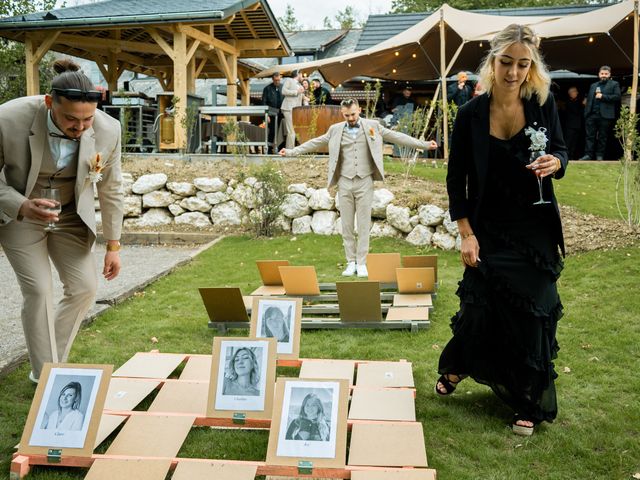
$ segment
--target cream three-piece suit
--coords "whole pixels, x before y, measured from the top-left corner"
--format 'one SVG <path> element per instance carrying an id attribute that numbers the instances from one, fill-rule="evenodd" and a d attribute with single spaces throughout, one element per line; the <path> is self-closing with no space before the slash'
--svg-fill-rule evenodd
<path id="1" fill-rule="evenodd" d="M 50 120 L 43 96 L 17 98 L 0 106 L 0 243 L 15 272 L 23 295 L 22 322 L 34 376 L 38 378 L 44 362 L 64 362 L 83 318 L 93 302 L 97 287 L 97 272 L 91 251 L 96 237 L 94 186 L 88 175 L 97 154 L 101 154 L 103 166 L 102 179 L 96 184 L 101 211 L 104 237 L 108 240 L 119 240 L 121 231 L 123 212 L 123 201 L 120 156 L 120 123 L 101 111 L 96 110 L 93 125 L 81 137 L 77 151 L 63 168 L 59 168 L 50 146 Z M 42 188 L 57 188 L 61 190 L 62 209 L 56 231 L 46 233 L 44 222 L 19 218 L 19 209 L 26 199 L 41 198 Z M 64 296 L 54 309 L 52 295 L 52 275 L 50 260 L 54 265 L 64 286 Z"/>
<path id="2" fill-rule="evenodd" d="M 347 262 L 355 262 L 359 265 L 365 265 L 369 246 L 369 234 L 371 226 L 371 214 L 374 190 L 373 180 L 384 180 L 383 153 L 383 142 L 398 144 L 414 148 L 426 149 L 430 146 L 429 142 L 421 141 L 402 133 L 390 130 L 382 126 L 378 121 L 360 118 L 358 129 L 349 129 L 346 122 L 340 122 L 331 126 L 324 135 L 310 140 L 295 148 L 285 150 L 286 156 L 296 156 L 315 151 L 327 145 L 329 150 L 328 187 L 338 185 L 338 197 L 342 228 L 343 242 Z M 357 246 L 356 243 L 354 217 L 357 221 Z"/>
<path id="3" fill-rule="evenodd" d="M 284 120 L 284 133 L 286 136 L 286 148 L 291 150 L 295 145 L 295 135 L 296 137 L 292 116 L 292 111 L 294 107 L 302 106 L 303 98 L 303 93 L 299 91 L 300 83 L 295 78 L 289 77 L 284 80 L 282 91 L 283 96 L 284 96 L 281 108 Z"/>

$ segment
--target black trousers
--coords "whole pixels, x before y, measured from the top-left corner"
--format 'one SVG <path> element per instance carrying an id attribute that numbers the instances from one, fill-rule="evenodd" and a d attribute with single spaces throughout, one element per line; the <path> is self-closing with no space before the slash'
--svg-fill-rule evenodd
<path id="1" fill-rule="evenodd" d="M 577 159 L 581 156 L 580 147 L 580 140 L 582 132 L 582 127 L 566 127 L 565 130 L 564 135 L 569 157 L 569 159 Z"/>
<path id="2" fill-rule="evenodd" d="M 275 127 L 276 115 L 269 115 L 269 124 L 267 125 L 268 131 L 268 135 L 269 149 L 273 154 L 277 153 L 280 146 L 278 145 L 274 150 L 273 144 L 276 133 Z M 278 128 L 281 128 L 283 118 L 281 114 L 278 114 L 277 119 L 278 117 Z"/>
<path id="3" fill-rule="evenodd" d="M 599 159 L 603 159 L 607 143 L 607 139 L 610 128 L 614 120 L 602 118 L 598 115 L 590 115 L 586 117 L 585 128 L 586 132 L 585 151 L 585 155 L 592 159 L 598 158 Z"/>

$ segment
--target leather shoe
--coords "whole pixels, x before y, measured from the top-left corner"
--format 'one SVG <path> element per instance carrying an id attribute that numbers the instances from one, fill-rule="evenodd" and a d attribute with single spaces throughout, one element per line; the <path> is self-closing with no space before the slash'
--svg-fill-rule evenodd
<path id="1" fill-rule="evenodd" d="M 342 276 L 353 276 L 356 272 L 357 267 L 355 262 L 348 262 L 346 269 L 342 272 Z"/>
<path id="2" fill-rule="evenodd" d="M 28 375 L 29 380 L 35 384 L 37 384 L 39 383 L 39 379 L 34 376 L 33 371 L 30 371 L 29 376 Z"/>
<path id="3" fill-rule="evenodd" d="M 587 155 L 582 156 L 584 157 L 579 158 L 579 160 L 583 161 L 587 160 L 591 160 L 591 158 Z"/>
<path id="4" fill-rule="evenodd" d="M 357 265 L 357 277 L 359 277 L 363 278 L 368 277 L 368 271 L 366 265 Z"/>

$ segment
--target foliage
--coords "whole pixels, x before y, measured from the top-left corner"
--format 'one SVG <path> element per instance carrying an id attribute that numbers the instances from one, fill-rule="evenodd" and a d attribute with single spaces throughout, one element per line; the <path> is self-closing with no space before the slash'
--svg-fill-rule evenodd
<path id="1" fill-rule="evenodd" d="M 367 118 L 374 118 L 376 115 L 377 106 L 378 102 L 381 97 L 381 91 L 382 85 L 379 79 L 376 80 L 372 88 L 371 82 L 366 82 L 364 88 L 365 95 L 366 101 L 364 111 L 364 116 Z"/>
<path id="2" fill-rule="evenodd" d="M 295 11 L 293 7 L 289 4 L 287 4 L 284 17 L 278 17 L 278 22 L 283 30 L 286 32 L 291 32 L 298 31 L 302 30 L 303 26 L 299 23 L 295 15 Z"/>
<path id="3" fill-rule="evenodd" d="M 256 236 L 272 237 L 276 232 L 276 223 L 282 211 L 282 204 L 287 191 L 287 186 L 283 175 L 275 162 L 268 162 L 252 169 L 251 175 L 258 180 L 254 188 L 256 199 L 255 209 L 250 216 L 250 221 Z"/>
<path id="4" fill-rule="evenodd" d="M 246 161 L 246 158 L 249 153 L 249 146 L 247 145 L 248 139 L 245 133 L 241 129 L 236 119 L 229 117 L 223 127 L 223 134 L 227 143 L 227 151 L 237 157 L 239 157 L 242 161 Z"/>
<path id="5" fill-rule="evenodd" d="M 343 10 L 339 11 L 334 17 L 339 29 L 346 30 L 363 26 L 365 22 L 360 20 L 359 20 L 357 11 L 351 6 L 347 5 Z M 325 28 L 331 29 L 336 28 L 332 20 L 328 17 L 324 17 L 323 22 L 324 29 Z"/>
<path id="6" fill-rule="evenodd" d="M 640 163 L 637 159 L 640 152 L 640 138 L 638 135 L 638 117 L 637 113 L 631 113 L 629 107 L 623 106 L 621 109 L 620 116 L 615 125 L 615 135 L 621 143 L 624 150 L 623 157 L 620 159 L 621 165 L 620 173 L 616 185 L 616 202 L 620 215 L 626 222 L 630 226 L 640 226 Z M 625 212 L 623 212 L 619 200 L 620 196 L 622 196 Z"/>
<path id="7" fill-rule="evenodd" d="M 396 129 L 401 132 L 413 137 L 421 137 L 426 127 L 427 115 L 427 107 L 416 107 L 411 114 L 403 115 L 399 117 Z M 407 181 L 413 167 L 415 166 L 417 155 L 416 149 L 408 146 L 400 145 L 398 147 L 399 156 L 405 165 L 405 182 Z"/>
<path id="8" fill-rule="evenodd" d="M 572 5 L 579 5 L 587 3 L 594 4 L 608 4 L 617 3 L 613 0 L 594 0 L 587 2 L 580 0 L 537 0 L 533 2 L 530 0 L 502 0 L 498 2 L 491 0 L 451 0 L 446 2 L 450 6 L 461 10 L 478 9 L 513 8 L 537 6 L 535 7 L 549 6 Z M 442 6 L 445 2 L 440 0 L 393 0 L 392 5 L 392 13 L 430 12 L 435 10 Z"/>

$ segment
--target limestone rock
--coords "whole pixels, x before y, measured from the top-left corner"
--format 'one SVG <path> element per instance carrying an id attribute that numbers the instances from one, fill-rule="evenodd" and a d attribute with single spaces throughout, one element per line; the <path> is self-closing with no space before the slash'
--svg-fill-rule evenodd
<path id="1" fill-rule="evenodd" d="M 406 240 L 413 245 L 420 246 L 425 246 L 430 244 L 434 234 L 430 228 L 420 224 L 419 224 L 407 235 Z"/>
<path id="2" fill-rule="evenodd" d="M 309 215 L 305 215 L 297 218 L 294 218 L 292 222 L 292 232 L 294 235 L 310 233 L 312 232 L 311 223 L 313 218 Z"/>
<path id="3" fill-rule="evenodd" d="M 242 225 L 243 215 L 242 207 L 234 201 L 230 201 L 212 206 L 210 215 L 213 225 Z"/>
<path id="4" fill-rule="evenodd" d="M 386 218 L 386 208 L 395 198 L 393 193 L 387 189 L 383 188 L 374 190 L 373 200 L 372 205 L 372 218 Z"/>
<path id="5" fill-rule="evenodd" d="M 334 226 L 337 215 L 336 211 L 324 210 L 319 210 L 313 214 L 311 223 L 311 227 L 314 233 L 322 235 L 332 235 L 334 231 Z"/>
<path id="6" fill-rule="evenodd" d="M 168 210 L 176 217 L 183 214 L 186 210 L 181 207 L 178 203 L 174 203 L 174 204 L 169 205 Z"/>
<path id="7" fill-rule="evenodd" d="M 227 193 L 223 192 L 211 192 L 213 193 L 209 193 L 205 194 L 204 200 L 207 201 L 210 205 L 214 205 L 225 202 L 230 200 L 230 196 Z"/>
<path id="8" fill-rule="evenodd" d="M 290 232 L 292 228 L 292 220 L 288 218 L 283 215 L 278 216 L 278 217 L 274 223 L 276 227 L 284 232 Z"/>
<path id="9" fill-rule="evenodd" d="M 173 203 L 174 203 L 174 198 L 172 193 L 166 190 L 157 190 L 147 193 L 142 196 L 142 204 L 143 208 L 162 207 L 167 207 Z"/>
<path id="10" fill-rule="evenodd" d="M 305 183 L 301 183 L 297 184 L 292 184 L 287 187 L 288 194 L 289 193 L 299 193 L 297 194 L 305 195 L 305 193 L 307 189 L 307 184 Z"/>
<path id="11" fill-rule="evenodd" d="M 163 208 L 151 208 L 138 218 L 131 218 L 125 219 L 124 224 L 125 227 L 129 226 L 142 227 L 156 227 L 173 223 L 173 217 L 167 209 Z"/>
<path id="12" fill-rule="evenodd" d="M 211 210 L 211 206 L 208 202 L 197 197 L 187 197 L 180 201 L 179 205 L 186 210 L 193 212 L 195 211 L 200 212 L 208 212 Z"/>
<path id="13" fill-rule="evenodd" d="M 340 217 L 337 217 L 334 223 L 333 232 L 333 234 L 342 236 L 342 222 Z"/>
<path id="14" fill-rule="evenodd" d="M 441 224 L 444 218 L 445 213 L 443 209 L 437 206 L 433 205 L 421 205 L 418 210 L 418 215 L 420 218 L 420 223 L 426 226 L 435 226 Z"/>
<path id="15" fill-rule="evenodd" d="M 420 217 L 417 215 L 413 215 L 412 217 L 411 215 L 410 222 L 411 226 L 414 227 L 420 223 Z"/>
<path id="16" fill-rule="evenodd" d="M 175 223 L 180 224 L 193 226 L 197 228 L 203 228 L 211 226 L 211 222 L 209 221 L 209 217 L 203 213 L 199 212 L 187 212 L 175 217 Z"/>
<path id="17" fill-rule="evenodd" d="M 330 210 L 334 209 L 335 203 L 333 198 L 325 187 L 320 189 L 314 190 L 309 199 L 309 207 L 315 210 Z"/>
<path id="18" fill-rule="evenodd" d="M 124 198 L 124 217 L 139 217 L 142 213 L 142 197 L 135 195 L 125 195 Z"/>
<path id="19" fill-rule="evenodd" d="M 256 204 L 256 198 L 253 189 L 249 186 L 243 184 L 239 184 L 234 190 L 231 195 L 232 199 L 242 206 L 248 209 L 255 208 Z"/>
<path id="20" fill-rule="evenodd" d="M 247 186 L 254 188 L 256 187 L 256 185 L 258 182 L 257 178 L 253 177 L 249 177 L 245 179 L 243 183 Z"/>
<path id="21" fill-rule="evenodd" d="M 451 250 L 455 249 L 456 243 L 456 239 L 447 233 L 443 233 L 435 232 L 432 238 L 433 245 L 444 250 Z"/>
<path id="22" fill-rule="evenodd" d="M 145 194 L 162 188 L 166 185 L 168 177 L 163 173 L 159 173 L 155 174 L 151 174 L 143 175 L 138 178 L 132 186 L 133 193 L 140 194 Z"/>
<path id="23" fill-rule="evenodd" d="M 459 233 L 457 222 L 451 220 L 450 213 L 451 212 L 447 211 L 444 216 L 443 225 L 447 232 L 448 233 L 453 236 L 457 236 Z"/>
<path id="24" fill-rule="evenodd" d="M 193 180 L 193 183 L 196 188 L 206 193 L 224 191 L 226 190 L 227 186 L 221 179 L 217 177 L 213 178 L 205 177 L 198 177 Z"/>
<path id="25" fill-rule="evenodd" d="M 124 195 L 130 195 L 134 192 L 132 192 L 132 188 L 134 183 L 134 180 L 132 174 L 127 172 L 122 172 L 122 187 Z"/>
<path id="26" fill-rule="evenodd" d="M 411 232 L 413 228 L 410 221 L 410 209 L 407 207 L 401 207 L 389 204 L 386 209 L 386 219 L 389 224 L 398 230 L 402 232 L 407 233 Z"/>
<path id="27" fill-rule="evenodd" d="M 371 229 L 370 236 L 373 237 L 384 237 L 401 238 L 402 236 L 401 232 L 385 222 L 374 222 Z"/>
<path id="28" fill-rule="evenodd" d="M 285 216 L 289 218 L 296 218 L 308 215 L 311 211 L 308 201 L 306 197 L 300 194 L 295 193 L 293 194 L 289 194 L 285 196 L 282 206 L 282 211 Z"/>
<path id="29" fill-rule="evenodd" d="M 166 184 L 166 188 L 173 193 L 182 197 L 187 197 L 196 195 L 197 189 L 193 183 L 185 182 L 169 182 Z"/>

